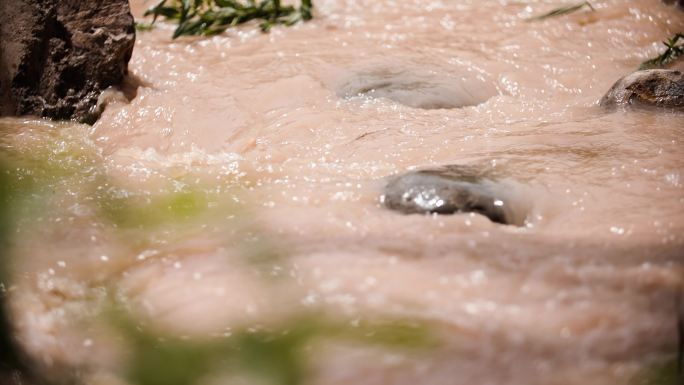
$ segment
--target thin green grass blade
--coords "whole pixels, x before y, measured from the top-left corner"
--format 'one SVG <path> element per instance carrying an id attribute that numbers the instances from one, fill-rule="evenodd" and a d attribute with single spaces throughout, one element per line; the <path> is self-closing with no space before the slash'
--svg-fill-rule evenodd
<path id="1" fill-rule="evenodd" d="M 561 16 L 573 13 L 581 10 L 587 7 L 592 11 L 596 11 L 592 4 L 588 0 L 580 3 L 573 5 L 557 8 L 541 15 L 533 17 L 526 21 L 541 21 L 549 18 Z"/>

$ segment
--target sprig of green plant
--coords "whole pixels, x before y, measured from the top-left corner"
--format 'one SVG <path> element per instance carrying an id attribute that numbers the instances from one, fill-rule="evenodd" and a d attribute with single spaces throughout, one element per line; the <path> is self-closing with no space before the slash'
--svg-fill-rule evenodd
<path id="1" fill-rule="evenodd" d="M 289 5 L 282 5 L 280 0 L 246 0 L 246 3 L 241 0 L 163 0 L 145 12 L 145 16 L 153 15 L 153 19 L 150 26 L 160 17 L 178 24 L 173 34 L 173 39 L 186 35 L 201 35 L 206 36 L 219 34 L 231 27 L 254 20 L 261 20 L 260 26 L 263 32 L 267 32 L 275 25 L 282 25 L 291 26 L 298 22 L 311 20 L 313 7 L 312 0 L 301 0 L 299 8 Z"/>
<path id="2" fill-rule="evenodd" d="M 657 68 L 661 68 L 671 63 L 684 54 L 684 33 L 678 33 L 662 43 L 667 47 L 663 53 L 654 58 L 647 60 L 640 65 L 639 70 L 643 70 Z M 681 38 L 682 42 L 678 44 L 678 43 Z"/>
<path id="3" fill-rule="evenodd" d="M 585 1 L 574 5 L 566 6 L 554 9 L 549 12 L 545 13 L 541 15 L 530 18 L 526 21 L 539 21 L 544 20 L 548 18 L 560 16 L 572 13 L 581 10 L 587 6 L 592 11 L 596 11 L 592 4 L 588 1 Z"/>

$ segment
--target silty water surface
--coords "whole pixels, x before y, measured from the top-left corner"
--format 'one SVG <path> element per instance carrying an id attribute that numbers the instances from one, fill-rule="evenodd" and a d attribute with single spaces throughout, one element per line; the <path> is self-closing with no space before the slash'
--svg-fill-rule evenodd
<path id="1" fill-rule="evenodd" d="M 315 382 L 323 384 L 622 384 L 639 370 L 676 351 L 676 297 L 681 287 L 684 246 L 683 114 L 659 111 L 603 111 L 596 103 L 615 81 L 661 50 L 660 41 L 684 27 L 684 14 L 653 0 L 592 2 L 597 10 L 531 23 L 524 20 L 561 4 L 548 1 L 317 1 L 314 21 L 291 28 L 275 28 L 265 36 L 255 27 L 239 28 L 220 37 L 170 40 L 172 26 L 139 33 L 130 68 L 136 96 L 130 103 L 114 100 L 94 127 L 5 119 L 8 144 L 67 132 L 87 142 L 105 165 L 105 174 L 122 186 L 122 194 L 188 188 L 213 188 L 245 215 L 293 265 L 287 273 L 296 279 L 301 307 L 327 306 L 354 319 L 377 313 L 427 321 L 441 328 L 444 344 L 428 355 L 410 358 L 362 347 L 335 349 L 319 363 Z M 93 224 L 90 213 L 75 209 L 51 219 L 43 233 L 18 236 L 23 257 L 12 300 L 24 344 L 41 361 L 106 367 L 110 361 L 106 337 L 74 326 L 104 282 L 112 282 L 145 315 L 177 333 L 218 333 L 237 319 L 251 321 L 270 314 L 262 289 L 232 265 L 237 251 L 224 243 L 226 216 L 203 222 L 189 237 L 129 245 L 117 239 L 107 227 Z M 385 209 L 380 200 L 387 177 L 407 170 L 449 164 L 467 165 L 487 171 L 511 187 L 524 226 L 503 226 L 474 213 L 442 216 L 405 215 Z M 133 2 L 138 17 L 148 4 Z M 63 201 L 83 207 L 77 195 Z M 224 193 L 239 185 L 241 194 Z"/>

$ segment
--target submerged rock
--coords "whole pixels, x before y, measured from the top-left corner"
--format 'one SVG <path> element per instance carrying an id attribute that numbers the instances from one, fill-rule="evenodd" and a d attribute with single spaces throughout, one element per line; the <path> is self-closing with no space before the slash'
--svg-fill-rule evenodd
<path id="1" fill-rule="evenodd" d="M 134 21 L 127 0 L 62 1 L 58 0 L 2 0 L 0 6 L 0 115 L 35 115 L 58 119 L 73 119 L 92 124 L 100 114 L 95 106 L 102 91 L 111 86 L 120 84 L 126 72 L 135 41 Z"/>
<path id="2" fill-rule="evenodd" d="M 466 107 L 480 104 L 497 94 L 496 88 L 491 84 L 475 77 L 470 73 L 459 74 L 461 77 L 451 76 L 439 76 L 428 73 L 415 73 L 408 71 L 394 71 L 386 69 L 357 73 L 338 89 L 338 96 L 346 98 L 358 96 L 364 96 L 372 98 L 385 98 L 401 104 L 415 108 L 428 109 L 442 109 Z"/>
<path id="3" fill-rule="evenodd" d="M 427 169 L 409 172 L 393 178 L 386 186 L 382 201 L 386 208 L 406 214 L 426 214 L 430 213 L 443 214 L 466 213 L 471 212 L 481 214 L 489 218 L 493 222 L 505 224 L 521 224 L 516 221 L 509 206 L 510 202 L 504 187 L 471 167 L 456 165 L 451 165 L 433 169 Z"/>
<path id="4" fill-rule="evenodd" d="M 605 107 L 626 106 L 647 106 L 682 109 L 684 108 L 684 74 L 678 70 L 653 69 L 649 70 L 637 71 L 618 80 L 601 100 L 600 105 Z"/>

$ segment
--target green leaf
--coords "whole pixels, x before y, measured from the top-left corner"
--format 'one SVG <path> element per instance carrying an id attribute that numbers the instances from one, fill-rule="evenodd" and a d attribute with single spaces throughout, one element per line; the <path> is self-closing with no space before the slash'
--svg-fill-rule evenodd
<path id="1" fill-rule="evenodd" d="M 168 0 L 161 0 L 157 5 L 147 10 L 144 14 L 144 16 L 154 15 L 151 24 L 155 23 L 158 16 L 163 16 L 170 19 L 176 17 L 176 9 L 172 7 L 164 7 L 167 1 Z"/>
<path id="2" fill-rule="evenodd" d="M 573 5 L 557 8 L 551 11 L 538 16 L 533 17 L 527 20 L 530 21 L 539 21 L 544 20 L 548 18 L 560 16 L 569 14 L 580 10 L 586 7 L 590 7 L 591 11 L 595 11 L 595 9 L 589 1 L 585 1 L 580 3 Z"/>
<path id="3" fill-rule="evenodd" d="M 302 17 L 303 20 L 306 21 L 311 20 L 313 16 L 312 13 L 313 6 L 311 0 L 302 0 L 300 8 L 300 13 Z"/>
<path id="4" fill-rule="evenodd" d="M 230 0 L 216 0 L 216 4 L 220 7 L 229 7 L 235 9 L 243 9 L 245 6 L 240 3 L 236 1 Z"/>

